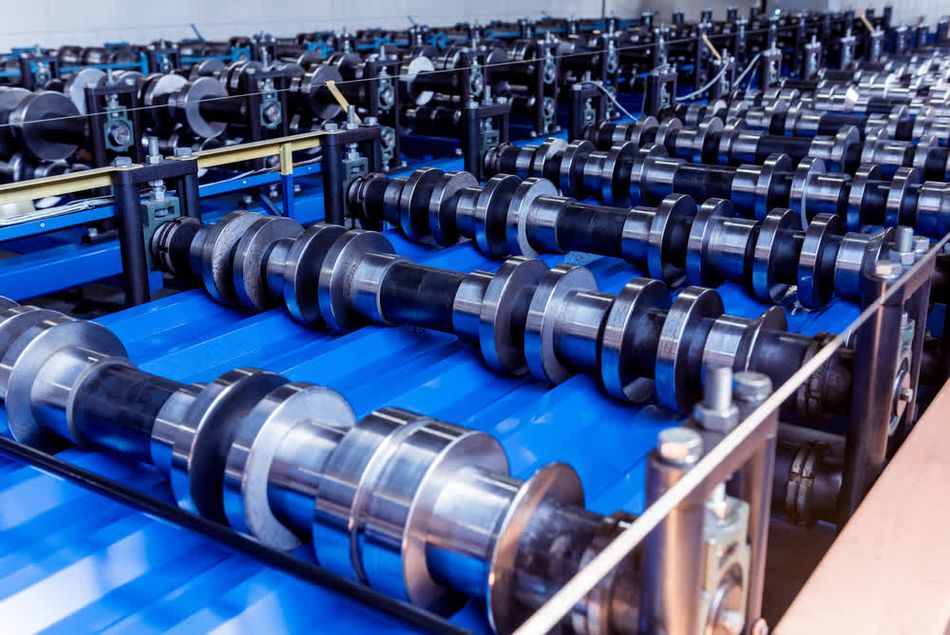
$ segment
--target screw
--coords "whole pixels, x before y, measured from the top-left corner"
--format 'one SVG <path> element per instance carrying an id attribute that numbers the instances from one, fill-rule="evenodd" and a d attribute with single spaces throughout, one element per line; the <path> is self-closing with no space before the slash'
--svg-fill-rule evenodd
<path id="1" fill-rule="evenodd" d="M 114 167 L 128 167 L 132 165 L 132 161 L 130 157 L 123 156 L 119 156 L 114 159 L 112 163 Z"/>
<path id="2" fill-rule="evenodd" d="M 921 236 L 916 236 L 914 239 L 914 251 L 921 254 L 927 253 L 929 250 L 931 245 L 930 241 L 927 237 Z"/>
<path id="3" fill-rule="evenodd" d="M 773 387 L 771 380 L 766 374 L 754 371 L 744 371 L 735 374 L 734 379 L 733 394 L 736 400 L 747 403 L 761 403 L 771 394 Z"/>
<path id="4" fill-rule="evenodd" d="M 155 136 L 148 136 L 148 157 L 149 163 L 157 163 L 161 161 L 161 156 L 159 148 L 159 139 Z"/>
<path id="5" fill-rule="evenodd" d="M 731 368 L 723 366 L 707 370 L 706 376 L 706 380 L 703 387 L 703 405 L 710 409 L 719 410 L 724 410 L 729 408 L 732 403 L 732 372 Z"/>
<path id="6" fill-rule="evenodd" d="M 914 247 L 914 233 L 913 228 L 906 226 L 898 226 L 895 231 L 895 250 L 902 253 L 911 252 Z"/>
<path id="7" fill-rule="evenodd" d="M 671 465 L 681 467 L 688 467 L 694 465 L 702 455 L 703 449 L 703 440 L 699 433 L 692 429 L 680 426 L 665 429 L 658 434 L 657 455 L 665 462 Z"/>
<path id="8" fill-rule="evenodd" d="M 764 618 L 758 618 L 753 624 L 750 630 L 751 635 L 769 635 L 769 628 L 767 623 Z"/>
<path id="9" fill-rule="evenodd" d="M 719 483 L 713 490 L 707 501 L 707 508 L 721 521 L 726 519 L 729 511 L 729 504 L 727 496 L 725 483 Z"/>

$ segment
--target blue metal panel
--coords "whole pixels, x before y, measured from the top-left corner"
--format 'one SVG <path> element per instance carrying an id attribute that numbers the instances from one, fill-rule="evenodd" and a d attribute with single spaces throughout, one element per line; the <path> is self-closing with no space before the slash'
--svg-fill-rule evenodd
<path id="1" fill-rule="evenodd" d="M 16 299 L 35 297 L 66 288 L 84 285 L 103 279 L 103 275 L 108 272 L 118 273 L 122 270 L 117 241 L 109 241 L 95 245 L 72 243 L 6 259 L 0 267 L 0 295 Z"/>
<path id="2" fill-rule="evenodd" d="M 196 289 L 101 318 L 125 343 L 132 359 L 144 369 L 183 381 L 206 381 L 236 366 L 256 366 L 281 372 L 293 379 L 323 383 L 341 392 L 361 415 L 386 404 L 404 407 L 495 434 L 505 447 L 516 475 L 523 477 L 549 461 L 566 461 L 578 469 L 592 509 L 606 513 L 622 508 L 636 513 L 643 508 L 644 457 L 652 448 L 658 431 L 676 420 L 654 406 L 635 408 L 609 401 L 589 377 L 579 376 L 553 388 L 526 378 L 501 377 L 485 369 L 474 349 L 447 335 L 404 328 L 369 327 L 341 336 L 305 330 L 280 309 L 249 316 L 220 306 Z M 268 632 L 331 630 L 368 632 L 412 630 L 398 620 L 326 589 L 305 584 L 243 556 L 232 555 L 213 542 L 91 494 L 70 483 L 0 460 L 0 623 L 6 633 L 46 629 L 50 633 L 206 632 L 215 629 Z M 170 501 L 168 488 L 154 470 L 99 454 L 70 449 L 61 457 Z M 498 268 L 466 244 L 435 252 L 388 233 L 399 252 L 426 264 L 466 271 Z M 820 312 L 792 314 L 793 331 L 840 330 L 858 313 L 854 306 L 839 302 Z M 616 291 L 638 272 L 618 260 L 581 258 L 593 270 L 603 290 Z M 752 316 L 764 307 L 733 284 L 720 288 L 730 313 Z M 472 603 L 451 621 L 478 631 L 487 631 L 482 606 Z M 565 256 L 547 256 L 549 264 L 565 261 Z M 0 407 L 0 425 L 5 426 L 5 411 Z"/>

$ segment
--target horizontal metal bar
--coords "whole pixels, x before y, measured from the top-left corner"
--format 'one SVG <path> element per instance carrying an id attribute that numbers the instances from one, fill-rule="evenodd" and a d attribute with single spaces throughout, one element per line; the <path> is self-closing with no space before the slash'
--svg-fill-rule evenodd
<path id="1" fill-rule="evenodd" d="M 53 196 L 60 196 L 86 190 L 109 187 L 112 183 L 112 175 L 118 170 L 132 170 L 136 165 L 119 167 L 110 166 L 89 170 L 0 185 L 0 205 Z M 288 147 L 290 152 L 312 149 L 321 146 L 321 139 L 324 135 L 341 133 L 330 131 L 317 131 L 273 139 L 247 143 L 201 151 L 189 157 L 184 157 L 180 160 L 197 160 L 198 168 L 208 168 L 279 155 L 282 147 Z"/>
<path id="2" fill-rule="evenodd" d="M 19 222 L 13 222 L 7 225 L 0 223 L 0 242 L 56 231 L 78 225 L 86 224 L 113 217 L 115 213 L 114 207 L 110 204 L 91 208 L 71 211 L 64 213 L 25 219 Z"/>
<path id="3" fill-rule="evenodd" d="M 291 152 L 319 147 L 321 143 L 320 138 L 326 135 L 339 133 L 322 131 L 313 133 L 307 133 L 270 140 L 265 140 L 232 146 L 228 146 L 202 151 L 196 154 L 199 168 L 215 167 L 241 161 L 245 161 L 279 155 L 283 146 L 288 146 Z"/>
<path id="4" fill-rule="evenodd" d="M 95 169 L 52 176 L 0 185 L 0 205 L 19 202 L 26 200 L 33 200 L 50 196 L 60 196 L 81 191 L 107 187 L 111 186 L 111 175 L 118 168 L 110 167 L 104 167 Z"/>

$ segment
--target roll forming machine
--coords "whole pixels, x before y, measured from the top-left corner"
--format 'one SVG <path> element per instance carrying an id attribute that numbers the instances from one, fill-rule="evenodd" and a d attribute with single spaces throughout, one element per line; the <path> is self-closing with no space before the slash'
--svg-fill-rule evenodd
<path id="1" fill-rule="evenodd" d="M 372 117 L 384 124 L 384 165 L 399 167 L 405 155 L 432 155 L 435 139 L 444 139 L 439 153 L 477 142 L 462 132 L 466 118 L 473 117 L 482 137 L 494 130 L 484 146 L 513 136 L 544 136 L 564 126 L 574 86 L 584 87 L 583 115 L 597 117 L 599 100 L 607 116 L 639 105 L 650 112 L 675 105 L 676 82 L 712 91 L 714 97 L 733 94 L 737 70 L 770 54 L 775 73 L 755 72 L 763 89 L 780 80 L 784 68 L 792 72 L 797 86 L 817 88 L 814 107 L 854 110 L 855 93 L 843 94 L 838 88 L 853 80 L 861 91 L 857 104 L 922 103 L 938 98 L 917 76 L 913 85 L 892 87 L 870 70 L 820 76 L 821 44 L 802 44 L 809 38 L 832 43 L 841 29 L 877 29 L 853 41 L 842 70 L 864 55 L 870 68 L 884 51 L 896 59 L 947 39 L 946 22 L 940 21 L 933 36 L 922 26 L 911 39 L 897 36 L 902 27 L 890 25 L 890 15 L 808 14 L 763 17 L 754 11 L 747 20 L 732 10 L 721 23 L 707 10 L 696 23 L 687 23 L 681 13 L 674 13 L 672 25 L 657 24 L 648 12 L 636 20 L 609 19 L 600 23 L 519 24 L 513 41 L 495 27 L 463 26 L 436 28 L 417 25 L 403 32 L 302 33 L 293 38 L 235 37 L 226 42 L 185 41 L 83 48 L 67 45 L 57 50 L 19 49 L 10 54 L 2 77 L 9 85 L 0 104 L 0 123 L 8 123 L 13 142 L 0 152 L 10 163 L 7 180 L 21 180 L 34 174 L 105 165 L 120 156 L 142 161 L 148 135 L 158 136 L 169 154 L 224 143 L 258 140 L 322 128 L 327 122 L 341 123 L 343 110 L 326 84 L 333 81 L 362 117 Z M 867 55 L 878 32 L 892 39 Z M 805 49 L 814 72 L 801 71 Z M 646 82 L 647 100 L 640 100 L 639 80 Z M 32 133 L 22 133 L 24 122 Z"/>
<path id="2" fill-rule="evenodd" d="M 242 628 L 278 620 L 291 630 L 314 627 L 323 607 L 348 606 L 323 623 L 350 629 L 406 626 L 441 631 L 627 633 L 766 632 L 763 602 L 769 516 L 804 527 L 846 523 L 950 369 L 947 236 L 950 232 L 947 22 L 914 29 L 892 25 L 890 13 L 742 16 L 732 9 L 721 22 L 705 11 L 698 20 L 557 20 L 351 32 L 19 52 L 0 91 L 0 154 L 8 158 L 0 203 L 110 188 L 113 213 L 97 216 L 92 227 L 116 234 L 130 309 L 93 321 L 0 297 L 0 413 L 7 424 L 0 451 L 201 534 L 174 534 L 149 545 L 175 553 L 176 539 L 210 555 L 226 544 L 231 571 L 201 573 L 215 589 L 257 560 L 326 589 L 280 579 L 271 606 L 255 617 L 241 602 L 222 612 Z M 199 587 L 168 573 L 170 587 L 151 611 L 105 595 L 72 615 L 33 615 L 21 623 L 56 627 L 212 628 L 218 619 L 187 612 L 176 596 Z M 463 159 L 403 169 L 414 154 L 437 155 L 446 137 L 458 140 Z M 261 210 L 234 209 L 233 196 L 256 189 Z M 511 139 L 555 133 L 566 119 L 567 136 L 530 144 Z M 150 302 L 158 280 L 170 288 L 199 288 Z M 16 580 L 5 578 L 0 605 L 15 606 Z M 226 163 L 240 166 L 220 183 L 208 181 Z M 294 178 L 300 169 L 323 176 L 316 186 Z M 55 213 L 24 222 L 59 223 Z M 614 118 L 639 106 L 640 118 Z"/>

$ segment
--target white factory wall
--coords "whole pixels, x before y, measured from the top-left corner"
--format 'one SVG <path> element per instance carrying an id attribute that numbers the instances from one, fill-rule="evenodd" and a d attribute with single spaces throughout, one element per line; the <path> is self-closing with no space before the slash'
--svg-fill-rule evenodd
<path id="1" fill-rule="evenodd" d="M 769 8 L 791 12 L 803 9 L 810 10 L 820 10 L 829 9 L 833 11 L 843 11 L 848 9 L 863 10 L 868 7 L 873 7 L 879 15 L 885 5 L 890 4 L 894 10 L 894 21 L 909 24 L 916 24 L 920 18 L 924 16 L 926 24 L 935 25 L 938 17 L 950 14 L 950 0 L 861 0 L 857 1 L 851 0 L 769 0 Z"/>
<path id="2" fill-rule="evenodd" d="M 828 0 L 828 5 L 831 10 L 839 11 L 854 8 L 874 7 L 878 15 L 886 4 L 890 4 L 894 10 L 894 23 L 902 22 L 906 24 L 916 24 L 921 17 L 925 17 L 925 22 L 933 26 L 939 16 L 950 14 L 950 0 L 895 0 L 888 2 L 881 0 L 868 0 L 860 3 L 856 3 L 845 0 Z"/>
<path id="3" fill-rule="evenodd" d="M 655 12 L 657 20 L 668 22 L 674 10 L 684 12 L 686 19 L 698 18 L 701 11 L 708 8 L 713 10 L 715 19 L 724 19 L 728 7 L 733 6 L 740 10 L 740 14 L 748 16 L 750 6 L 759 4 L 759 0 L 677 0 L 673 2 L 666 0 L 639 0 L 643 11 L 648 10 Z"/>
<path id="4" fill-rule="evenodd" d="M 189 23 L 194 22 L 207 39 L 224 38 L 234 34 L 261 31 L 282 35 L 317 29 L 366 26 L 405 27 L 409 16 L 420 23 L 449 24 L 465 19 L 482 21 L 546 14 L 585 17 L 600 15 L 601 0 L 228 0 L 224 2 L 209 0 L 0 0 L 6 17 L 0 24 L 0 50 L 40 43 L 48 47 L 69 43 L 89 45 L 118 40 L 142 42 L 158 38 L 176 39 L 193 36 Z M 607 13 L 621 16 L 636 15 L 643 10 L 653 10 L 662 21 L 668 19 L 674 7 L 694 18 L 705 7 L 713 8 L 717 17 L 724 15 L 726 6 L 736 5 L 744 14 L 755 0 L 679 0 L 674 3 L 667 0 L 607 0 Z M 928 16 L 928 22 L 936 15 L 950 12 L 950 0 L 901 0 L 893 2 L 896 16 L 906 21 L 916 20 L 921 15 Z M 834 9 L 867 4 L 867 0 L 770 0 L 770 5 L 786 10 L 830 8 Z M 869 0 L 872 5 L 881 6 L 885 0 Z"/>
<path id="5" fill-rule="evenodd" d="M 188 24 L 194 22 L 206 39 L 225 38 L 231 35 L 264 31 L 277 35 L 293 35 L 299 32 L 346 26 L 361 27 L 365 26 L 404 27 L 409 24 L 408 15 L 418 22 L 436 25 L 452 24 L 463 19 L 483 21 L 549 13 L 555 15 L 600 16 L 602 0 L 228 0 L 224 2 L 209 0 L 0 0 L 6 16 L 0 25 L 0 52 L 14 46 L 75 44 L 90 45 L 119 40 L 142 42 L 158 38 L 177 39 L 194 35 Z M 638 6 L 638 0 L 607 0 L 608 12 L 627 15 Z"/>

